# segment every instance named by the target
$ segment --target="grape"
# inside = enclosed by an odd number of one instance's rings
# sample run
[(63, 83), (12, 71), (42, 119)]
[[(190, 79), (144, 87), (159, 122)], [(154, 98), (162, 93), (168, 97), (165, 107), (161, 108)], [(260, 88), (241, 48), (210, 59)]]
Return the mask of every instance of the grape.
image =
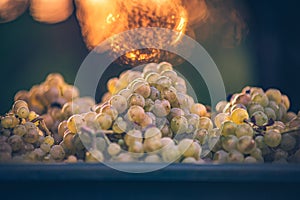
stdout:
[(250, 155), (252, 156), (250, 157), (254, 157), (258, 162), (263, 162), (264, 160), (262, 156), (262, 150), (261, 152), (260, 148), (257, 148), (253, 150)]
[(234, 123), (239, 124), (245, 123), (243, 122), (249, 118), (249, 116), (246, 110), (245, 110), (241, 108), (238, 108), (234, 110), (231, 114), (231, 119)]
[(236, 149), (237, 148), (237, 144), (239, 140), (238, 139), (236, 136), (232, 135), (229, 135), (225, 137), (221, 137), (222, 145), (223, 149), (227, 151), (228, 152), (229, 152)]
[(281, 97), (281, 101), (287, 110), (290, 108), (290, 102), (289, 98), (285, 95), (282, 95)]
[(77, 98), (78, 96), (79, 98), (79, 92), (78, 88), (74, 87), (76, 86), (67, 85), (66, 86), (62, 88), (62, 96), (68, 101), (72, 101), (72, 100)]
[(235, 109), (240, 108), (246, 110), (247, 110), (246, 106), (242, 104), (234, 104), (230, 109), (230, 113), (232, 113)]
[(59, 145), (56, 145), (52, 146), (52, 147), (50, 151), (50, 154), (53, 159), (58, 160), (63, 160), (65, 156), (65, 153), (63, 148)]
[(26, 133), (23, 137), (24, 142), (30, 143), (32, 144), (38, 141), (39, 137), (39, 136), (38, 132), (36, 128), (29, 128)]
[(27, 131), (26, 127), (23, 125), (17, 125), (13, 130), (13, 134), (16, 135), (23, 136)]
[(248, 108), (249, 115), (252, 116), (255, 112), (260, 111), (264, 112), (264, 108), (259, 104), (250, 104)]
[(223, 123), (221, 127), (221, 133), (223, 136), (234, 135), (235, 135), (236, 127), (237, 129), (237, 124), (233, 123), (235, 122), (230, 121), (227, 121), (223, 122)]
[(131, 106), (128, 110), (127, 115), (128, 115), (128, 119), (132, 122), (134, 122), (139, 123), (143, 121), (145, 117), (145, 113), (143, 108), (139, 106), (133, 105), (135, 106)]
[(134, 160), (134, 159), (131, 155), (130, 153), (121, 153), (116, 157), (116, 161), (121, 162), (133, 162)]
[(192, 111), (190, 112), (198, 115), (201, 116), (199, 117), (206, 116), (207, 112), (206, 108), (203, 104), (197, 103), (195, 104), (193, 104), (190, 111)]
[(235, 150), (234, 150), (230, 152), (229, 152), (227, 157), (227, 161), (231, 163), (240, 163), (244, 161), (244, 157), (243, 154)]
[(172, 81), (169, 77), (165, 76), (160, 76), (157, 80), (156, 82), (156, 86), (159, 91), (162, 91), (167, 88), (171, 88), (169, 87), (172, 85)]
[(88, 152), (86, 152), (85, 161), (88, 162), (92, 163), (97, 162), (102, 162), (104, 161), (104, 157), (102, 153), (103, 152), (101, 152), (97, 150), (92, 150)]
[(205, 129), (197, 129), (194, 133), (194, 138), (199, 141), (200, 144), (203, 144), (207, 142), (208, 138), (208, 131)]
[(249, 94), (241, 93), (239, 94), (238, 94), (233, 98), (232, 103), (235, 104), (241, 104), (245, 106), (247, 106), (249, 103), (251, 99)]
[(222, 113), (228, 102), (226, 101), (221, 101), (217, 103), (216, 108), (216, 112), (218, 113)]
[(253, 119), (255, 124), (259, 126), (262, 126), (268, 123), (268, 118), (266, 114), (261, 111), (258, 111), (254, 113), (253, 114), (251, 117)]
[(160, 96), (160, 91), (155, 88), (156, 87), (151, 87), (150, 90), (151, 88), (151, 93), (149, 98), (154, 101), (160, 98), (161, 94)]
[(111, 116), (105, 113), (101, 113), (99, 114), (95, 117), (96, 122), (99, 124), (99, 125), (102, 130), (108, 130), (112, 125), (112, 120)]
[(158, 64), (156, 63), (149, 63), (146, 65), (145, 66), (143, 69), (143, 73), (150, 72), (156, 72), (158, 70), (157, 67)]
[(171, 127), (172, 131), (176, 134), (181, 134), (187, 131), (188, 127), (188, 123), (187, 119), (183, 116), (175, 116), (177, 117), (173, 117), (173, 119), (171, 121)]
[(161, 140), (160, 142), (160, 138), (159, 138), (154, 137), (150, 138), (144, 140), (143, 149), (146, 151), (144, 152), (148, 152), (148, 153), (156, 151), (160, 149), (162, 145)]
[(51, 149), (51, 146), (48, 144), (44, 143), (40, 145), (40, 147), (45, 153), (49, 153)]
[(256, 158), (255, 158), (251, 156), (247, 156), (244, 160), (244, 163), (257, 163), (257, 162)]
[(177, 91), (174, 87), (170, 86), (170, 88), (165, 88), (163, 91), (162, 89), (161, 98), (164, 99), (168, 100), (171, 104), (176, 102), (177, 100)]
[(248, 136), (243, 136), (241, 137), (240, 137), (237, 144), (237, 148), (241, 153), (248, 154), (252, 152), (256, 148), (256, 144), (254, 140), (253, 141), (252, 137)]
[(71, 155), (70, 156), (69, 155), (65, 161), (67, 163), (76, 163), (78, 161), (76, 157), (77, 156)]
[(144, 161), (147, 163), (157, 163), (161, 162), (161, 159), (158, 155), (154, 154), (152, 155), (148, 155), (145, 159)]
[(218, 163), (226, 163), (227, 161), (228, 153), (223, 150), (221, 150), (217, 151), (214, 155), (213, 160)]
[(101, 106), (100, 113), (105, 113), (111, 116), (112, 120), (114, 120), (118, 117), (118, 113), (117, 109), (112, 106), (108, 105), (104, 105), (102, 108)]
[(22, 100), (18, 100), (16, 101), (15, 101), (12, 107), (13, 112), (16, 114), (17, 114), (17, 110), (22, 107), (27, 107), (28, 109), (28, 105), (26, 101)]
[(44, 139), (44, 143), (47, 144), (51, 145), (50, 146), (54, 145), (54, 138), (50, 136), (46, 136)]
[(128, 151), (134, 154), (131, 155), (134, 157), (140, 157), (142, 156), (144, 151), (143, 146), (144, 145), (140, 142), (136, 141), (130, 146), (129, 145)]
[(155, 100), (153, 109), (153, 113), (157, 116), (159, 117), (163, 117), (167, 116), (170, 112), (171, 108), (171, 106), (168, 100), (163, 99), (161, 100)]
[(162, 62), (158, 64), (157, 67), (158, 72), (160, 72), (160, 73), (167, 70), (173, 70), (173, 68), (171, 64), (167, 62)]
[(151, 94), (151, 89), (149, 83), (145, 82), (140, 82), (142, 83), (138, 83), (134, 85), (133, 86), (133, 91), (138, 94), (139, 94), (145, 98), (148, 98)]
[(281, 135), (279, 131), (275, 129), (271, 130), (268, 130), (264, 135), (264, 140), (265, 144), (269, 146), (270, 147), (275, 147), (279, 145), (281, 141)]
[(23, 145), (23, 141), (21, 137), (17, 135), (14, 135), (8, 138), (8, 144), (10, 145), (13, 152), (17, 152), (17, 151), (21, 150), (21, 149)]
[(277, 161), (275, 160), (287, 159), (288, 157), (288, 153), (285, 151), (281, 149), (277, 149), (274, 154), (274, 160)]
[(9, 128), (13, 128), (18, 125), (16, 124), (15, 123), (14, 117), (10, 116), (4, 116), (6, 117), (2, 117), (1, 120), (1, 125), (2, 127), (7, 129)]
[(124, 112), (127, 108), (128, 107), (127, 100), (124, 96), (119, 95), (115, 95), (110, 98), (109, 102), (112, 107), (116, 108), (116, 109), (120, 114)]
[(243, 136), (248, 136), (253, 137), (254, 134), (253, 131), (252, 127), (248, 124), (244, 124), (246, 123), (242, 124), (239, 124), (236, 129), (235, 132), (236, 136), (239, 138)]
[(175, 144), (173, 140), (171, 139), (173, 138), (168, 137), (164, 137), (159, 140), (161, 140), (161, 144), (163, 148), (167, 148), (169, 146), (173, 145), (174, 147)]
[(200, 118), (198, 115), (194, 114), (190, 114), (186, 116), (186, 117), (188, 121), (188, 128), (187, 133), (191, 133), (195, 131), (197, 129), (198, 129)]
[(229, 121), (230, 119), (230, 117), (228, 113), (220, 113), (216, 115), (214, 119), (214, 122), (217, 128), (221, 128), (223, 122), (224, 123), (225, 121)]
[(136, 141), (142, 142), (143, 141), (142, 132), (138, 130), (131, 130), (127, 132), (124, 138), (125, 143), (129, 146), (130, 146)]
[(96, 145), (96, 149), (102, 152), (104, 152), (107, 147), (107, 144), (104, 138), (102, 137), (96, 137), (94, 140), (94, 141)]
[(145, 102), (144, 110), (147, 112), (149, 112), (153, 110), (154, 106), (154, 101), (150, 99), (146, 99)]
[(118, 94), (122, 96), (127, 99), (132, 93), (133, 92), (129, 89), (125, 88), (125, 89), (120, 90)]
[(257, 93), (253, 95), (251, 99), (253, 103), (254, 102), (257, 103), (263, 106), (264, 107), (268, 106), (269, 102), (268, 96), (266, 94), (262, 93)]
[(271, 108), (270, 107), (266, 107), (264, 110), (264, 112), (267, 116), (268, 119), (271, 119), (276, 120), (276, 115), (275, 111)]
[(162, 153), (162, 157), (164, 162), (173, 162), (180, 158), (181, 153), (180, 152), (178, 146), (170, 146), (167, 148), (163, 149)]
[(111, 145), (110, 143), (107, 149), (108, 152), (110, 156), (115, 156), (119, 154), (121, 150), (121, 149), (120, 145), (115, 143), (111, 143)]
[(209, 131), (213, 129), (213, 124), (211, 120), (212, 119), (210, 119), (207, 117), (200, 117), (199, 121), (199, 125), (198, 128), (202, 128), (207, 130)]
[(144, 107), (145, 105), (145, 101), (144, 97), (138, 94), (135, 93), (133, 94), (132, 95), (128, 97), (128, 104), (131, 106), (135, 105), (137, 106)]
[(295, 138), (289, 134), (283, 134), (281, 140), (280, 146), (279, 147), (284, 150), (287, 151), (293, 150), (295, 147), (297, 142)]
[(287, 112), (283, 117), (285, 122), (289, 122), (292, 121), (292, 120), (297, 118), (297, 115), (293, 112)]
[(152, 72), (154, 73), (149, 73), (145, 78), (145, 79), (151, 86), (156, 84), (157, 80), (161, 77), (158, 73)]
[(281, 98), (281, 92), (279, 90), (275, 89), (271, 89), (273, 88), (269, 89), (268, 89), (265, 94), (266, 94), (269, 99), (270, 100), (276, 102), (276, 104), (279, 104), (281, 101), (282, 96)]
[(82, 127), (84, 122), (82, 116), (77, 114), (72, 116), (68, 119), (67, 124), (67, 126), (69, 130), (73, 133), (77, 133), (79, 132), (81, 127)]
[(165, 70), (160, 73), (161, 76), (165, 76), (169, 77), (172, 81), (172, 82), (176, 82), (177, 80), (177, 73), (175, 71), (171, 70)]
[(170, 121), (175, 117), (178, 116), (184, 116), (184, 111), (182, 109), (178, 108), (172, 108), (170, 111), (170, 112), (167, 118), (168, 118), (169, 122)]
[(144, 135), (145, 139), (155, 138), (160, 139), (162, 136), (161, 132), (158, 128), (154, 127), (151, 127), (146, 130)]
[(121, 134), (121, 133), (126, 132), (127, 127), (127, 123), (120, 117), (119, 116), (113, 124), (112, 128), (115, 134), (116, 133)]
[(177, 91), (183, 93), (187, 93), (187, 89), (185, 84), (180, 84), (182, 83), (175, 82), (174, 87)]
[(95, 112), (88, 112), (84, 114), (83, 117), (84, 122), (86, 126), (92, 128), (96, 128), (95, 117), (96, 119), (97, 113)]

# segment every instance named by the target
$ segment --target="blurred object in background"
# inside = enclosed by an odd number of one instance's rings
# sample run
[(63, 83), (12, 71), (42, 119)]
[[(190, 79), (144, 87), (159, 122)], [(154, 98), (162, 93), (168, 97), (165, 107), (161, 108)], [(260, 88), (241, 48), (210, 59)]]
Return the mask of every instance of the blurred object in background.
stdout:
[(50, 24), (57, 23), (61, 22), (67, 19), (72, 13), (74, 8), (73, 7), (73, 0), (31, 0), (30, 5), (30, 11), (33, 18), (37, 21)]
[(0, 23), (2, 23), (9, 22), (14, 20), (18, 17), (23, 14), (28, 7), (29, 3), (29, 0), (0, 0)]

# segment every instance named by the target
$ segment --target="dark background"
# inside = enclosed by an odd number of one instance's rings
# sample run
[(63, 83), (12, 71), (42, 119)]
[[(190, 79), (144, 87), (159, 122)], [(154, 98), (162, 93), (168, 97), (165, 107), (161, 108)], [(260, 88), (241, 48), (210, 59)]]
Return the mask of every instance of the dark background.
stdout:
[[(299, 48), (300, 41), (299, 37), (300, 33), (299, 21), (300, 17), (297, 1), (290, 0), (284, 1), (248, 0), (241, 1), (247, 9), (248, 13), (247, 23), (249, 32), (240, 45), (233, 48), (227, 48), (213, 44), (207, 41), (199, 41), (215, 61), (224, 79), (227, 93), (237, 92), (247, 85), (255, 85), (265, 88), (274, 87), (279, 89), (290, 97), (293, 111), (300, 110), (299, 78), (300, 64)], [(77, 70), (88, 52), (82, 39), (78, 23), (74, 13), (68, 20), (61, 23), (52, 25), (39, 23), (33, 20), (28, 11), (16, 20), (5, 24), (0, 24), (0, 81), (0, 114), (8, 111), (13, 102), (14, 93), (22, 89), (28, 89), (44, 80), (48, 73), (59, 72), (63, 74), (67, 82), (73, 83)], [(205, 103), (209, 103), (207, 90), (199, 78), (192, 78), (191, 70), (183, 65), (176, 67), (182, 71), (195, 87), (199, 100)], [(124, 67), (106, 75), (107, 79), (118, 74)], [(103, 86), (100, 93), (105, 90)]]

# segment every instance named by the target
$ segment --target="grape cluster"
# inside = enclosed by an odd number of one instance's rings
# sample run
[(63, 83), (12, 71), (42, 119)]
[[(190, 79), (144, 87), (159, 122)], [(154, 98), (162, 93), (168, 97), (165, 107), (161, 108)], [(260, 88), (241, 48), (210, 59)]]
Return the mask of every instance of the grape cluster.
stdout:
[(213, 150), (211, 157), (214, 161), (219, 163), (230, 162), (240, 162), (251, 163), (272, 162), (277, 163), (298, 162), (299, 137), (298, 131), (299, 125), (299, 116), (288, 110), (290, 106), (290, 102), (287, 96), (281, 93), (279, 90), (271, 88), (265, 91), (257, 87), (245, 87), (242, 92), (232, 95), (228, 102), (223, 100), (216, 105), (216, 113), (213, 120), (216, 127), (220, 128), (221, 134), (220, 140)]

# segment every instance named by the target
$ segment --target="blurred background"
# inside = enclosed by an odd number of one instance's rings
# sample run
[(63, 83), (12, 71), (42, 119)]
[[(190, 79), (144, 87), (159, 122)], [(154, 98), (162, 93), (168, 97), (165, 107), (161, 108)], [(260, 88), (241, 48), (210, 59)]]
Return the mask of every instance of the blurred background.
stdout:
[[(292, 104), (291, 109), (295, 112), (300, 109), (300, 97), (298, 86), (300, 67), (299, 44), (300, 27), (297, 25), (300, 17), (297, 0), (275, 1), (240, 0), (231, 5), (241, 13), (236, 19), (243, 18), (246, 27), (242, 38), (234, 38), (240, 40), (237, 45), (226, 45), (226, 34), (214, 23), (205, 23), (195, 28), (196, 39), (209, 53), (219, 68), (225, 84), (227, 94), (237, 92), (247, 85), (258, 86), (266, 89), (270, 87), (277, 88), (289, 96)], [(14, 95), (19, 90), (28, 89), (44, 80), (48, 73), (58, 72), (63, 74), (67, 82), (72, 83), (81, 64), (89, 52), (82, 38), (79, 24), (75, 12), (65, 21), (57, 24), (44, 24), (33, 20), (28, 10), (24, 14), (15, 20), (7, 23), (0, 23), (0, 81), (0, 114), (7, 112), (12, 104)], [(188, 63), (183, 63), (176, 67), (190, 82), (197, 93), (199, 101), (209, 105), (207, 88), (201, 78), (193, 76), (193, 71)], [(130, 68), (125, 66), (121, 67), (113, 63), (108, 70), (105, 77), (99, 84), (99, 97), (105, 90), (104, 84), (110, 78), (116, 76), (123, 70)], [(226, 0), (211, 0), (220, 5), (226, 4)], [(224, 16), (220, 15), (215, 21), (227, 17), (226, 11)], [(233, 31), (238, 31), (238, 27), (233, 26)]]

